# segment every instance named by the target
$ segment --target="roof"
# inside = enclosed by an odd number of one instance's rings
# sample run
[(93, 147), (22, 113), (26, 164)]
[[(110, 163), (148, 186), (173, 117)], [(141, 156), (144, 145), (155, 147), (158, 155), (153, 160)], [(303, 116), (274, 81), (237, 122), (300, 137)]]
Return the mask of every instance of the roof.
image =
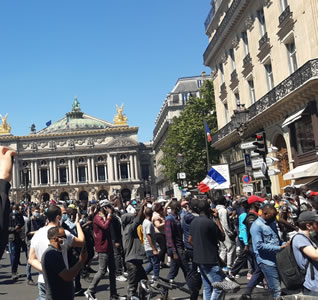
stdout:
[(50, 124), (45, 128), (37, 132), (36, 135), (42, 135), (56, 133), (62, 133), (78, 131), (96, 130), (101, 129), (105, 129), (111, 127), (118, 127), (111, 123), (97, 118), (89, 115), (85, 114), (81, 111), (80, 104), (76, 97), (73, 103), (71, 112), (66, 113), (65, 117), (61, 119), (54, 123)]

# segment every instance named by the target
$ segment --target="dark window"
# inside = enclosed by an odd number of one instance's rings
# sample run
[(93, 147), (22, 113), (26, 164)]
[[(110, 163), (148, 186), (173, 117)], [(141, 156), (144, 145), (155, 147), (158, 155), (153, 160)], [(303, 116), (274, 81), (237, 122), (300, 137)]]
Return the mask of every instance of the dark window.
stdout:
[(40, 174), (41, 180), (41, 184), (48, 184), (48, 173), (47, 169), (41, 169)]
[(148, 180), (149, 174), (149, 169), (148, 165), (141, 165), (142, 179), (147, 180)]
[(59, 169), (60, 171), (60, 176), (59, 180), (60, 178), (60, 183), (66, 183), (67, 181), (66, 168), (61, 168)]
[(120, 166), (120, 171), (121, 179), (127, 179), (128, 177), (128, 172), (127, 163), (121, 163)]
[(78, 167), (79, 178), (79, 182), (86, 182), (86, 174), (85, 167)]
[(105, 181), (105, 167), (103, 165), (99, 165), (97, 168), (98, 176), (98, 181)]
[(297, 152), (298, 154), (302, 154), (311, 151), (315, 149), (315, 144), (313, 132), (312, 122), (311, 115), (304, 115), (300, 120), (295, 122), (295, 126), (296, 146)]

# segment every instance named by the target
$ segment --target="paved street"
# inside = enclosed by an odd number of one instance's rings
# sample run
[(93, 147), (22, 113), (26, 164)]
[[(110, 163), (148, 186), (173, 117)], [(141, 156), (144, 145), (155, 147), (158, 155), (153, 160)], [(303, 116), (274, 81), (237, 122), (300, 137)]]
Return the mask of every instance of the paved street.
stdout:
[[(22, 265), (19, 266), (18, 271), (20, 275), (19, 280), (13, 283), (11, 279), (11, 274), (9, 254), (5, 252), (3, 257), (0, 261), (0, 300), (13, 300), (17, 299), (26, 300), (36, 300), (38, 293), (37, 287), (30, 286), (26, 284), (25, 252), (21, 254), (21, 261)], [(97, 289), (96, 295), (98, 299), (109, 299), (108, 283), (108, 279), (106, 275), (106, 279), (103, 279)], [(184, 300), (189, 299), (189, 295), (179, 290), (176, 289), (169, 292), (169, 297), (173, 299)], [(226, 299), (237, 299), (243, 290), (247, 283), (246, 276), (243, 276), (237, 280), (241, 285), (241, 291), (236, 294), (227, 295)], [(123, 296), (127, 294), (127, 283), (117, 282), (118, 293)], [(257, 299), (265, 291), (262, 289), (254, 289), (255, 296), (252, 298)], [(181, 269), (175, 282), (182, 284), (184, 280)], [(160, 277), (166, 278), (169, 269), (162, 269), (160, 273)], [(87, 288), (89, 283), (82, 279), (82, 284), (83, 288)], [(36, 272), (33, 272), (33, 281), (37, 280)], [(81, 297), (77, 297), (74, 299), (82, 300), (87, 299), (83, 296)], [(92, 266), (96, 271), (97, 269), (96, 261)], [(246, 271), (241, 273), (245, 275)], [(202, 297), (198, 298), (202, 300)]]

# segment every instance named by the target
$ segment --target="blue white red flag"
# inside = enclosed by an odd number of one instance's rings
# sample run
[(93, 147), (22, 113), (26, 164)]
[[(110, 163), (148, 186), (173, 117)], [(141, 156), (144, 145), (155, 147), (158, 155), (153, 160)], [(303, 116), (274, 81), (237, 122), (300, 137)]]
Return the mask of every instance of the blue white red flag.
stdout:
[(211, 142), (212, 138), (211, 137), (211, 132), (205, 119), (204, 120), (205, 132), (207, 137), (207, 141), (210, 142)]
[(227, 181), (222, 174), (221, 174), (216, 170), (212, 167), (209, 171), (207, 175), (203, 181), (202, 180), (198, 186), (198, 189), (203, 193), (216, 188)]
[(65, 125), (67, 126), (69, 123), (69, 116), (68, 118), (67, 116)]

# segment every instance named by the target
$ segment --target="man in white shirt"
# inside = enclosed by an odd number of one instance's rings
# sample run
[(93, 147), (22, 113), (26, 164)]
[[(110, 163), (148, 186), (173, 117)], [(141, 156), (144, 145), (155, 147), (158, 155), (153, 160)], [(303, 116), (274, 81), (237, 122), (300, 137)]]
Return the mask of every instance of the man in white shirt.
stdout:
[[(35, 233), (31, 241), (31, 244), (29, 256), (29, 264), (33, 266), (36, 270), (40, 271), (38, 278), (39, 297), (38, 300), (44, 300), (46, 299), (44, 278), (42, 272), (41, 259), (43, 254), (46, 250), (50, 242), (47, 237), (47, 233), (50, 228), (54, 226), (59, 226), (62, 215), (62, 211), (60, 207), (55, 205), (51, 205), (48, 209), (47, 214), (48, 221), (48, 225), (41, 228)], [(66, 237), (65, 244), (61, 245), (63, 258), (67, 269), (69, 268), (68, 264), (67, 253), (67, 249), (70, 247), (83, 247), (85, 240), (84, 234), (80, 225), (78, 214), (75, 222), (78, 235), (77, 238), (69, 232), (70, 231), (65, 230)]]

